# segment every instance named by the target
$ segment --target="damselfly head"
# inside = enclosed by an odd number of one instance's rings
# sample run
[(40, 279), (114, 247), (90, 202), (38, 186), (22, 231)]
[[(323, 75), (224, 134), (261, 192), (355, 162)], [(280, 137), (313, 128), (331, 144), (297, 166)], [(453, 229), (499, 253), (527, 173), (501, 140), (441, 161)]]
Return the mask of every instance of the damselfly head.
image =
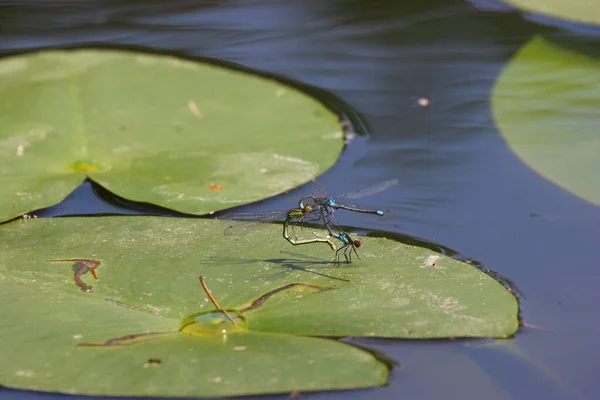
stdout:
[(309, 213), (313, 211), (313, 207), (310, 205), (305, 205), (302, 210), (303, 210), (304, 213)]

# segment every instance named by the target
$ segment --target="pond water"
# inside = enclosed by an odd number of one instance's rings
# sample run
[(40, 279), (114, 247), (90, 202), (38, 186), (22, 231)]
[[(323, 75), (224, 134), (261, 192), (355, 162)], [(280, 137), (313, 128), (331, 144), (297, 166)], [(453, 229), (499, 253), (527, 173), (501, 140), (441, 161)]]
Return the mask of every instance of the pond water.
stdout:
[[(352, 141), (335, 166), (319, 179), (332, 194), (359, 189), (393, 177), (401, 183), (387, 191), (368, 198), (367, 203), (394, 211), (395, 218), (379, 219), (361, 215), (344, 215), (343, 224), (361, 228), (363, 232), (388, 232), (448, 248), (512, 279), (525, 296), (520, 303), (525, 323), (536, 326), (521, 329), (512, 340), (407, 341), (348, 338), (350, 342), (383, 352), (398, 362), (387, 387), (342, 393), (346, 398), (507, 399), (591, 399), (600, 397), (600, 368), (599, 265), (596, 254), (600, 237), (600, 208), (570, 194), (530, 169), (509, 148), (494, 124), (490, 104), (491, 90), (499, 73), (516, 51), (535, 34), (576, 37), (586, 30), (567, 31), (502, 7), (490, 7), (491, 2), (442, 0), (410, 2), (368, 0), (312, 2), (302, 0), (212, 1), (183, 0), (134, 2), (122, 1), (82, 2), (27, 2), (2, 8), (0, 15), (0, 54), (4, 56), (44, 48), (94, 46), (130, 48), (233, 63), (295, 82), (353, 121), (356, 131), (365, 134)], [(36, 213), (41, 217), (103, 213), (134, 213), (104, 191), (86, 182), (60, 205)], [(254, 212), (288, 208), (298, 191), (243, 208)], [(64, 396), (0, 389), (0, 395), (20, 399), (50, 399)], [(315, 399), (336, 398), (340, 392), (310, 394)], [(427, 108), (419, 105), (421, 97), (430, 100)]]

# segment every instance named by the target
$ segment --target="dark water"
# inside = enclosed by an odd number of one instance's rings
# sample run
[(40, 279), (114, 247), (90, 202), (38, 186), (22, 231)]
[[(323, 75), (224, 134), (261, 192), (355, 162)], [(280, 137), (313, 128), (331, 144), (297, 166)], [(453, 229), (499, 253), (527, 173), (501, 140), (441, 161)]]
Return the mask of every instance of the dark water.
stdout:
[[(510, 341), (417, 341), (347, 339), (356, 344), (379, 350), (400, 363), (392, 372), (387, 388), (342, 393), (346, 398), (463, 399), (600, 399), (600, 318), (598, 314), (600, 266), (597, 255), (600, 232), (600, 209), (566, 192), (529, 169), (507, 147), (493, 124), (489, 99), (494, 80), (516, 50), (535, 34), (577, 37), (587, 29), (564, 31), (570, 26), (547, 24), (505, 8), (483, 12), (482, 1), (431, 0), (406, 2), (366, 0), (317, 2), (304, 0), (170, 1), (120, 1), (44, 1), (0, 2), (0, 55), (6, 55), (43, 48), (94, 46), (127, 47), (191, 57), (206, 57), (242, 65), (311, 87), (309, 91), (340, 112), (346, 113), (365, 136), (354, 140), (336, 165), (320, 179), (332, 194), (350, 191), (396, 176), (401, 184), (367, 201), (394, 211), (396, 218), (387, 220), (357, 215), (346, 216), (344, 224), (405, 235), (446, 246), (514, 280), (526, 297), (521, 303), (525, 322), (542, 328), (524, 328)], [(62, 204), (37, 214), (45, 216), (85, 213), (129, 212), (115, 204), (114, 199), (86, 183)], [(246, 207), (257, 211), (286, 208), (297, 196), (293, 193)], [(70, 397), (0, 389), (0, 398), (43, 399)], [(337, 398), (342, 392), (312, 394), (313, 398)], [(418, 107), (418, 98), (430, 97), (430, 107)]]

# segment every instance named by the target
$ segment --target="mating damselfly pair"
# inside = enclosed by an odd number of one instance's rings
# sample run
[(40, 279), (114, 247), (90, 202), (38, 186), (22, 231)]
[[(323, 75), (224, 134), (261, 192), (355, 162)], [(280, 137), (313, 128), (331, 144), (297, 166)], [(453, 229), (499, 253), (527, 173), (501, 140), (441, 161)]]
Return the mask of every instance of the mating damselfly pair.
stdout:
[[(318, 195), (310, 195), (299, 198), (298, 207), (287, 210), (252, 213), (230, 213), (219, 218), (227, 221), (227, 225), (223, 234), (230, 236), (250, 233), (256, 228), (258, 224), (270, 222), (283, 222), (282, 237), (294, 245), (303, 245), (317, 243), (325, 243), (336, 252), (334, 262), (340, 265), (340, 254), (344, 256), (347, 264), (352, 262), (352, 252), (360, 259), (356, 249), (361, 246), (361, 242), (352, 238), (348, 233), (338, 227), (335, 221), (334, 214), (336, 210), (340, 210), (384, 216), (387, 212), (346, 203), (346, 199), (357, 199), (375, 194), (384, 191), (398, 183), (398, 179), (391, 179), (362, 190), (337, 196), (330, 196), (326, 194), (322, 185), (316, 183)], [(311, 238), (302, 238), (298, 236), (299, 231), (309, 231), (313, 225), (325, 231), (325, 236), (312, 232)], [(332, 239), (338, 239), (343, 245), (338, 249)]]

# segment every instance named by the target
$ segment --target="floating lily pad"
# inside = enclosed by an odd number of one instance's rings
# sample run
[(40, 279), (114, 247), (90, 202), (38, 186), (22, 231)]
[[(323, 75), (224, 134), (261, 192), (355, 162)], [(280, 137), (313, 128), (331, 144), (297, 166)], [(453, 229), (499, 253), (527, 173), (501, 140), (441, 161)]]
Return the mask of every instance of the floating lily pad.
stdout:
[(574, 52), (558, 46), (541, 37), (536, 37), (523, 47), (501, 74), (494, 89), (492, 103), (496, 123), (509, 146), (523, 161), (543, 176), (589, 202), (600, 205), (600, 184), (596, 173), (600, 168), (600, 130), (600, 63), (600, 59)]
[(551, 17), (569, 20), (576, 22), (590, 24), (600, 24), (600, 3), (594, 0), (574, 0), (570, 1), (558, 0), (500, 0), (519, 8), (525, 11), (537, 13)]
[[(207, 396), (366, 387), (385, 384), (387, 374), (385, 366), (367, 353), (343, 344), (322, 339), (294, 336), (376, 336), (401, 338), (508, 337), (517, 330), (517, 303), (514, 297), (493, 279), (465, 263), (418, 248), (379, 238), (361, 238), (360, 260), (339, 266), (330, 263), (334, 252), (324, 243), (293, 247), (281, 237), (281, 225), (266, 225), (251, 235), (224, 237), (221, 221), (143, 217), (104, 217), (96, 218), (32, 219), (14, 221), (0, 229), (0, 241), (5, 247), (0, 263), (0, 307), (4, 316), (0, 323), (0, 352), (5, 356), (0, 367), (0, 384), (12, 387), (91, 394), (166, 395)], [(179, 333), (149, 342), (127, 346), (75, 347), (80, 341), (102, 343), (121, 337), (147, 332), (176, 331), (186, 318), (215, 309), (197, 283), (199, 274), (204, 275), (214, 296), (225, 309), (243, 312), (245, 330), (196, 338)], [(92, 259), (102, 263), (96, 270), (98, 280), (87, 274), (80, 277), (93, 291), (84, 292), (74, 281), (72, 263), (48, 263), (49, 259)], [(269, 297), (264, 295), (288, 285), (287, 289)], [(155, 358), (163, 361), (158, 366), (147, 361)]]
[[(119, 306), (97, 297), (47, 287), (3, 281), (0, 285), (3, 302), (12, 301), (12, 307), (4, 309), (1, 323), (3, 360), (0, 369), (0, 384), (11, 387), (36, 390), (98, 395), (151, 396), (199, 396), (206, 397), (287, 392), (298, 390), (317, 390), (372, 387), (384, 384), (387, 378), (387, 368), (369, 353), (337, 341), (288, 335), (247, 331), (208, 335), (201, 337), (177, 333), (149, 336), (157, 340), (142, 343), (109, 347), (80, 347), (76, 345), (92, 341), (102, 342), (108, 339), (147, 332), (172, 332), (177, 330), (180, 321), (176, 318), (153, 315)], [(196, 279), (195, 303), (198, 310), (204, 296)], [(21, 346), (21, 351), (9, 351), (13, 346)]]
[(0, 186), (4, 190), (0, 202), (0, 221), (60, 202), (88, 176), (117, 195), (132, 200), (151, 203), (187, 213), (202, 214), (262, 199), (286, 191), (315, 177), (335, 163), (343, 144), (337, 118), (321, 104), (296, 90), (271, 80), (222, 68), (169, 57), (108, 50), (79, 50), (75, 51), (52, 51), (7, 58), (0, 61), (0, 96), (6, 101), (0, 102)]

